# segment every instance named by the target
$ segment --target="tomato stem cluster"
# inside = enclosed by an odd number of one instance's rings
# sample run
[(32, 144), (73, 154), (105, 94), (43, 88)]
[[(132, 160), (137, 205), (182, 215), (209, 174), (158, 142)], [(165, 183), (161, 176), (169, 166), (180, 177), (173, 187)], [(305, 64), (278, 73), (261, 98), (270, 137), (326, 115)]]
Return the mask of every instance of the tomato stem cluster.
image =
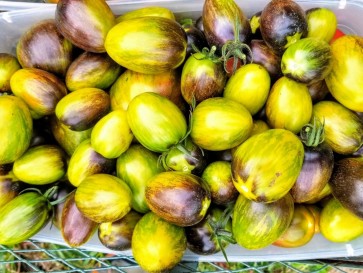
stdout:
[(318, 118), (314, 117), (312, 125), (311, 123), (306, 125), (301, 129), (300, 136), (301, 139), (304, 144), (309, 147), (315, 147), (322, 143), (324, 140), (324, 135), (325, 137), (324, 130), (324, 121), (322, 124), (321, 122)]
[[(244, 66), (247, 62), (247, 57), (249, 57), (251, 64), (253, 59), (252, 52), (250, 48), (247, 44), (241, 42), (240, 39), (240, 24), (236, 18), (234, 30), (235, 36), (234, 40), (230, 40), (225, 43), (222, 48), (222, 57), (221, 57), (224, 63), (224, 67), (227, 72), (227, 62), (229, 58), (233, 57), (233, 68), (232, 72), (234, 73), (236, 71), (238, 63), (238, 60), (241, 60)], [(248, 51), (245, 54), (244, 51)]]

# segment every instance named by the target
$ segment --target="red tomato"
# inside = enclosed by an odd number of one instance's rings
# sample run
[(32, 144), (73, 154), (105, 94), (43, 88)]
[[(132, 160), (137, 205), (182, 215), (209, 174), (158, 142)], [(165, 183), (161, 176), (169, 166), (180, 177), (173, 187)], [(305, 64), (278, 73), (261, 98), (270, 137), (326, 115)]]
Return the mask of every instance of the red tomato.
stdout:
[(345, 35), (345, 33), (339, 29), (336, 29), (336, 31), (333, 37), (330, 42), (331, 45), (334, 41), (340, 37)]
[(235, 71), (233, 68), (234, 59), (235, 58), (231, 57), (226, 61), (225, 65), (225, 69), (227, 73), (228, 78), (229, 77), (242, 65), (242, 61), (239, 59), (237, 59), (237, 65)]

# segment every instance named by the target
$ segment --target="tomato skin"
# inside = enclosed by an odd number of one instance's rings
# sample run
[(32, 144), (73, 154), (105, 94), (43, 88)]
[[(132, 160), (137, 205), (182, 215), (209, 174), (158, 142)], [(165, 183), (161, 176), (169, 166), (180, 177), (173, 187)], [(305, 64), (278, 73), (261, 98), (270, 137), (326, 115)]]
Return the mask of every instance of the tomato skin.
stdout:
[(241, 42), (246, 42), (249, 38), (251, 31), (249, 20), (241, 9), (234, 1), (222, 0), (207, 0), (204, 2), (202, 14), (203, 20), (203, 29), (207, 40), (210, 45), (215, 45), (219, 51), (222, 47), (227, 41), (235, 39), (235, 25), (237, 20), (239, 27), (239, 32), (238, 37)]
[(179, 171), (166, 171), (153, 176), (148, 182), (145, 191), (145, 195), (148, 206), (156, 214), (169, 222), (179, 226), (191, 226), (196, 224), (204, 218), (207, 212), (211, 202), (211, 195), (207, 186), (199, 176)]
[(118, 220), (125, 216), (131, 209), (132, 193), (128, 185), (121, 179), (115, 176), (101, 173), (102, 174), (94, 174), (85, 178), (77, 188), (75, 192), (75, 202), (77, 207), (82, 214), (89, 219), (97, 223), (109, 222), (113, 222)]
[(134, 228), (143, 215), (132, 210), (122, 218), (114, 222), (105, 222), (100, 224), (98, 230), (98, 237), (101, 243), (106, 247), (112, 250), (127, 250), (131, 248), (131, 242)]
[(126, 111), (122, 110), (115, 110), (117, 111), (112, 111), (100, 119), (95, 125), (92, 130), (91, 135), (91, 144), (94, 150), (106, 158), (111, 159), (117, 158), (129, 148), (133, 139), (133, 135), (127, 121)]
[(187, 133), (187, 123), (185, 117), (179, 108), (169, 100), (161, 95), (150, 92), (146, 92), (136, 96), (130, 103), (127, 110), (127, 117), (129, 125), (136, 139), (145, 147), (154, 152), (166, 152), (173, 146), (179, 143)]
[(217, 97), (207, 99), (198, 104), (192, 115), (191, 137), (193, 142), (203, 149), (214, 151), (226, 150), (234, 147), (240, 144), (249, 137), (253, 126), (253, 122), (252, 117), (248, 110), (241, 104), (230, 99), (221, 97)]
[(263, 66), (256, 64), (248, 64), (239, 68), (229, 79), (226, 85), (224, 90), (223, 97), (232, 99), (239, 102), (243, 105), (250, 111), (251, 115), (256, 114), (264, 105), (267, 99), (269, 93), (271, 80), (268, 72)]
[[(185, 230), (187, 241), (187, 245), (188, 249), (195, 253), (202, 255), (208, 255), (220, 252), (222, 245), (223, 248), (227, 247), (229, 243), (221, 239), (221, 247), (218, 242), (217, 235), (215, 231), (210, 224), (210, 220), (217, 223), (223, 220), (223, 211), (222, 207), (213, 206), (209, 210), (207, 215), (202, 221), (195, 225), (185, 228)], [(229, 218), (224, 227), (221, 227), (225, 230), (231, 232), (231, 219)]]
[(116, 165), (116, 175), (128, 184), (132, 192), (132, 208), (136, 211), (142, 213), (146, 213), (150, 210), (146, 202), (145, 194), (145, 190), (147, 183), (150, 178), (164, 170), (161, 165), (158, 161), (158, 154), (152, 152), (139, 144), (132, 144), (126, 151), (117, 158)]
[(132, 244), (131, 242), (132, 253), (137, 263), (147, 272), (167, 272), (180, 262), (187, 246), (187, 242), (184, 230), (183, 228), (172, 224), (164, 220), (152, 212), (149, 212), (142, 217), (135, 226), (132, 237)]
[(346, 155), (356, 152), (363, 144), (363, 123), (355, 113), (337, 102), (333, 101), (320, 101), (313, 106), (313, 116), (319, 119), (321, 123), (324, 123), (325, 136), (325, 140), (335, 153)]
[(116, 18), (116, 22), (119, 23), (119, 22), (135, 18), (147, 16), (153, 16), (169, 18), (170, 19), (175, 20), (175, 16), (173, 12), (170, 9), (159, 6), (149, 6), (147, 7), (140, 8), (130, 11), (129, 11), (117, 17)]
[(333, 152), (331, 148), (325, 141), (315, 147), (311, 147), (304, 145), (304, 162), (300, 173), (298, 178), (292, 188), (290, 192), (294, 199), (295, 203), (303, 203), (318, 198), (321, 192), (330, 179), (333, 170), (334, 164), (334, 157)]
[(363, 233), (363, 220), (359, 218), (349, 211), (348, 209), (344, 208), (338, 200), (332, 197), (323, 208), (321, 212), (320, 219), (320, 230), (323, 236), (328, 240), (334, 242), (348, 242), (362, 235)]
[(312, 110), (312, 101), (307, 87), (305, 84), (299, 83), (286, 77), (282, 77), (275, 82), (270, 91), (270, 93), (266, 103), (266, 114), (269, 125), (273, 128), (281, 128), (289, 130), (296, 134), (300, 131), (302, 127), (310, 121)]
[(333, 37), (332, 38), (329, 43), (331, 44), (336, 40), (341, 37), (345, 35), (345, 34), (342, 30), (338, 29), (336, 29), (336, 30)]
[(331, 44), (332, 60), (333, 66), (330, 74), (326, 78), (326, 83), (331, 94), (337, 101), (349, 109), (358, 112), (363, 112), (363, 98), (362, 94), (363, 84), (363, 37), (351, 35), (346, 35), (336, 40)]
[(306, 11), (306, 14), (308, 26), (308, 32), (307, 37), (312, 37), (320, 39), (326, 41), (328, 44), (337, 32), (337, 19), (335, 13), (329, 9), (322, 7), (318, 8), (312, 8)]
[(139, 73), (128, 69), (122, 73), (111, 87), (110, 91), (111, 109), (112, 110), (122, 109), (126, 111), (131, 100), (139, 94), (147, 92), (152, 92), (160, 94), (166, 97), (172, 101), (182, 109), (183, 103), (185, 103), (181, 94), (180, 88), (180, 74), (178, 70), (170, 70), (166, 72), (157, 74), (149, 74)]
[(186, 34), (182, 27), (174, 20), (166, 18), (154, 16), (141, 17), (129, 19), (121, 22), (116, 25), (108, 32), (105, 43), (105, 47), (107, 52), (117, 63), (126, 68), (137, 72), (149, 74), (155, 74), (165, 72), (171, 69), (175, 69), (182, 64), (186, 56), (187, 40)]
[(267, 203), (255, 202), (244, 197), (243, 194), (240, 194), (235, 204), (232, 219), (232, 230), (234, 237), (238, 244), (248, 249), (260, 249), (266, 247), (275, 241), (286, 231), (290, 224), (293, 217), (294, 205), (292, 197), (288, 194), (275, 202)]
[(239, 193), (236, 189), (233, 184), (231, 172), (231, 163), (227, 161), (213, 161), (207, 166), (203, 172), (201, 177), (208, 185), (211, 193), (212, 203), (220, 205), (227, 205), (232, 202), (236, 200), (239, 194)]
[(303, 162), (304, 154), (303, 144), (297, 136), (288, 130), (282, 129), (270, 129), (259, 134), (252, 136), (239, 146), (237, 148), (233, 154), (232, 159), (232, 175), (235, 187), (241, 193), (249, 199), (259, 202), (264, 202), (268, 203), (278, 200), (287, 194), (295, 182), (301, 170)]
[(293, 218), (289, 227), (282, 235), (278, 240), (273, 243), (275, 246), (292, 248), (293, 247), (299, 247), (304, 245), (308, 243), (313, 237), (315, 233), (315, 219), (313, 214), (306, 206), (302, 205), (294, 205), (294, 211)]
[(181, 92), (183, 97), (188, 104), (192, 104), (193, 98), (195, 99), (197, 103), (212, 97), (221, 96), (227, 79), (222, 63), (213, 61), (213, 60), (206, 57), (204, 53), (199, 52), (195, 53), (187, 59), (184, 65), (182, 70), (181, 83)]

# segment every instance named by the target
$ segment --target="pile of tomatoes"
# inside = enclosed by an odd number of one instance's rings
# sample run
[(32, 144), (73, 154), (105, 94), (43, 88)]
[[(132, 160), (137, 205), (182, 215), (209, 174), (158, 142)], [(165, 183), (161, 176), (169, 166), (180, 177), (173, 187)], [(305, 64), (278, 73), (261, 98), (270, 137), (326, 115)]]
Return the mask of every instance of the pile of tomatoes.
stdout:
[(12, 245), (29, 239), (51, 221), (60, 231), (66, 243), (73, 247), (83, 246), (96, 232), (101, 243), (113, 251), (131, 249), (135, 259), (145, 271), (158, 272), (172, 269), (182, 258), (187, 249), (201, 255), (210, 255), (224, 250), (230, 244), (237, 244), (246, 249), (261, 249), (271, 245), (282, 247), (297, 247), (307, 244), (319, 231), (329, 241), (340, 243), (351, 241), (363, 235), (363, 80), (363, 38), (356, 35), (345, 35), (337, 29), (337, 18), (333, 11), (323, 7), (306, 10), (293, 0), (272, 0), (249, 18), (234, 0), (205, 0), (200, 16), (197, 20), (176, 17), (172, 10), (159, 6), (150, 6), (133, 10), (116, 17), (105, 0), (59, 0), (54, 19), (43, 20), (29, 27), (18, 40), (15, 56), (8, 53), (0, 53), (0, 103), (2, 142), (0, 149), (0, 244)]

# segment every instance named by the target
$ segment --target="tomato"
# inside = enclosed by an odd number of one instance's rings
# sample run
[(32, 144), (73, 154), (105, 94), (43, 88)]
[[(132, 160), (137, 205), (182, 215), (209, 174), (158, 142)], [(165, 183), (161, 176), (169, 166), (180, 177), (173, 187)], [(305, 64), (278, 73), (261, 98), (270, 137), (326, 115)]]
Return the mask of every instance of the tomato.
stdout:
[(304, 245), (308, 243), (313, 237), (315, 233), (315, 219), (313, 214), (308, 208), (303, 205), (295, 205), (294, 210), (293, 218), (290, 225), (286, 231), (280, 236), (278, 240), (273, 243), (273, 245), (283, 247), (299, 247)]
[(330, 74), (326, 78), (326, 83), (331, 94), (335, 99), (343, 105), (351, 110), (359, 112), (363, 112), (363, 98), (362, 94), (363, 84), (363, 37), (351, 35), (346, 35), (336, 40), (331, 44), (332, 60), (333, 66)]
[(225, 217), (223, 209), (220, 207), (215, 206), (211, 207), (206, 216), (202, 221), (195, 225), (185, 228), (185, 230), (187, 241), (187, 246), (192, 252), (203, 255), (207, 255), (216, 253), (220, 251), (224, 248), (228, 246), (230, 241), (225, 237), (219, 235), (222, 233), (227, 234), (232, 236), (232, 231), (230, 215), (227, 215), (228, 219), (226, 220), (223, 218)]
[[(225, 64), (225, 70), (226, 72), (228, 77), (231, 77), (237, 69), (241, 67), (243, 64), (241, 60), (237, 58), (231, 57), (229, 58), (228, 58)], [(236, 62), (235, 66), (234, 63), (234, 62)]]
[(78, 145), (71, 157), (68, 164), (67, 175), (69, 181), (73, 186), (78, 187), (82, 180), (88, 176), (97, 173), (109, 173), (113, 170), (114, 166), (114, 159), (108, 159), (104, 157), (98, 153), (92, 148), (90, 139), (86, 139)]
[(175, 16), (173, 12), (169, 9), (164, 7), (158, 6), (147, 6), (149, 7), (139, 8), (129, 11), (117, 17), (116, 18), (116, 22), (119, 23), (119, 22), (134, 18), (142, 17), (147, 16), (154, 16), (168, 18), (174, 20), (175, 20)]
[(331, 44), (336, 40), (341, 37), (345, 35), (345, 33), (341, 30), (337, 28), (332, 38), (329, 43)]
[(132, 237), (132, 242), (131, 247), (133, 256), (142, 269), (148, 272), (163, 272), (168, 271), (178, 264), (181, 260), (187, 247), (187, 242), (184, 230), (183, 228), (172, 224), (162, 219), (152, 212), (149, 212), (142, 217), (135, 226)]
[(20, 243), (30, 238), (37, 233), (49, 222), (52, 208), (49, 200), (47, 194), (42, 195), (39, 191), (31, 191), (19, 195), (3, 206), (0, 212), (0, 243), (6, 245), (12, 245)]
[(117, 158), (116, 165), (116, 175), (128, 184), (132, 192), (132, 208), (137, 211), (141, 213), (146, 213), (150, 210), (146, 202), (145, 193), (145, 189), (147, 185), (149, 179), (160, 172), (164, 171), (159, 161), (159, 155), (147, 149), (139, 144), (132, 144), (128, 149)]
[[(65, 153), (63, 151), (59, 146), (53, 145), (41, 145), (29, 148), (22, 156), (15, 161), (13, 167), (13, 171), (16, 177), (20, 179), (20, 180), (29, 184), (40, 185), (49, 184), (57, 181), (62, 178), (65, 174), (67, 169)], [(40, 165), (43, 168), (39, 168)]]
[(228, 98), (218, 97), (214, 98), (210, 98), (203, 101), (193, 110), (191, 121), (191, 131), (190, 135), (194, 143), (204, 149), (214, 151), (226, 150), (234, 147), (240, 144), (248, 138), (251, 132), (253, 125), (252, 117), (248, 110), (241, 104)]
[(75, 194), (75, 202), (77, 207), (84, 216), (93, 221), (99, 223), (117, 221), (127, 214), (131, 209), (132, 192), (127, 184), (119, 178), (115, 176), (107, 174), (94, 174), (85, 178), (77, 188)]
[(176, 105), (166, 98), (158, 94), (150, 92), (146, 92), (136, 96), (130, 103), (127, 110), (127, 117), (129, 125), (136, 139), (145, 147), (154, 152), (166, 152), (173, 146), (178, 144), (185, 136), (187, 132), (187, 122), (184, 115)]
[(82, 245), (86, 243), (92, 236), (96, 231), (99, 225), (95, 222), (89, 219), (80, 212), (75, 203), (75, 193), (74, 191), (69, 195), (68, 195), (64, 203), (61, 216), (60, 227), (62, 236), (64, 240), (69, 246), (73, 247), (77, 247)]
[(130, 145), (133, 139), (133, 135), (127, 121), (126, 111), (122, 110), (117, 110), (109, 113), (99, 120), (95, 125), (92, 131), (91, 136), (91, 144), (94, 150), (106, 158), (110, 159), (119, 157), (122, 153), (126, 151)]
[(298, 177), (302, 167), (304, 155), (304, 151), (303, 144), (297, 136), (288, 130), (282, 129), (270, 129), (259, 134), (253, 136), (237, 147), (232, 157), (232, 175), (235, 187), (241, 193), (249, 199), (259, 202), (273, 202), (278, 200), (287, 194), (292, 187)]
[(290, 194), (288, 194), (275, 202), (267, 203), (256, 202), (248, 199), (242, 194), (240, 194), (235, 204), (232, 219), (232, 230), (234, 237), (238, 244), (248, 249), (260, 249), (268, 246), (278, 239), (288, 228), (293, 218), (294, 206), (293, 200)]
[[(31, 142), (33, 127), (33, 120), (29, 109), (22, 99), (14, 96), (2, 95), (4, 96), (0, 96), (0, 114), (3, 119), (7, 121), (0, 124), (0, 128), (3, 143), (0, 147), (0, 165), (5, 164), (12, 163), (22, 155), (28, 148)], [(13, 132), (17, 132), (16, 137)]]
[(297, 41), (286, 49), (283, 54), (281, 60), (281, 70), (284, 75), (296, 81), (309, 84), (323, 80), (330, 72), (332, 68), (332, 55), (330, 47), (328, 43), (319, 39), (308, 37), (310, 38), (304, 38)]
[(337, 32), (337, 19), (335, 14), (332, 10), (322, 7), (317, 8), (312, 8), (306, 11), (306, 14), (308, 26), (308, 33), (307, 37), (311, 37), (316, 38), (323, 40), (328, 43), (333, 37)]
[(333, 150), (335, 152), (339, 154), (344, 154), (348, 155), (357, 151), (363, 145), (363, 123), (355, 113), (337, 102), (333, 101), (320, 101), (313, 106), (313, 116), (319, 119), (321, 123), (324, 123), (325, 139), (327, 143)]
[(312, 102), (310, 94), (306, 85), (301, 83), (299, 83), (286, 77), (282, 77), (276, 81), (272, 87), (266, 103), (266, 115), (269, 125), (273, 128), (281, 128), (289, 130), (296, 134), (301, 130), (303, 126), (309, 122), (312, 114)]
[(196, 103), (198, 103), (209, 98), (222, 95), (227, 77), (221, 62), (216, 60), (213, 50), (205, 52), (197, 52), (190, 56), (186, 61), (182, 69), (181, 84), (181, 93), (186, 102), (191, 105), (194, 99)]
[(264, 105), (267, 99), (270, 90), (270, 86), (271, 80), (268, 72), (263, 66), (256, 64), (248, 64), (239, 68), (229, 79), (224, 89), (223, 97), (231, 99), (241, 103), (243, 105), (250, 111), (251, 115), (256, 114)]
[(321, 212), (320, 219), (320, 230), (323, 236), (328, 240), (334, 242), (348, 242), (362, 235), (363, 233), (363, 220), (358, 217), (342, 206), (340, 202), (337, 199), (333, 198), (328, 201), (328, 202), (323, 208)]
[(107, 52), (117, 63), (126, 68), (137, 72), (149, 74), (155, 74), (165, 72), (176, 68), (182, 64), (185, 58), (187, 45), (187, 38), (185, 32), (181, 26), (174, 20), (167, 18), (152, 16), (134, 18), (122, 21), (109, 30), (105, 42), (105, 47)]
[(107, 222), (99, 224), (98, 233), (98, 237), (101, 243), (106, 247), (113, 250), (126, 250), (131, 248), (131, 244), (133, 232), (135, 227), (138, 222), (142, 217), (142, 214), (136, 212), (132, 210), (122, 218), (114, 222)]
[(209, 164), (205, 169), (201, 177), (209, 187), (211, 193), (212, 203), (220, 205), (226, 205), (236, 200), (239, 194), (233, 184), (231, 172), (231, 163), (226, 161), (214, 161)]
[(126, 111), (131, 100), (136, 96), (142, 93), (149, 92), (158, 93), (168, 98), (181, 108), (184, 101), (181, 94), (180, 79), (180, 74), (178, 70), (170, 70), (163, 73), (153, 74), (145, 74), (129, 70), (125, 70), (118, 78), (112, 86), (110, 90), (111, 110), (122, 109)]
[(169, 222), (179, 226), (190, 226), (198, 223), (204, 218), (211, 203), (211, 196), (208, 187), (200, 177), (192, 174), (178, 171), (166, 171), (155, 175), (148, 181), (145, 191), (145, 195), (147, 203), (150, 209), (156, 214)]

